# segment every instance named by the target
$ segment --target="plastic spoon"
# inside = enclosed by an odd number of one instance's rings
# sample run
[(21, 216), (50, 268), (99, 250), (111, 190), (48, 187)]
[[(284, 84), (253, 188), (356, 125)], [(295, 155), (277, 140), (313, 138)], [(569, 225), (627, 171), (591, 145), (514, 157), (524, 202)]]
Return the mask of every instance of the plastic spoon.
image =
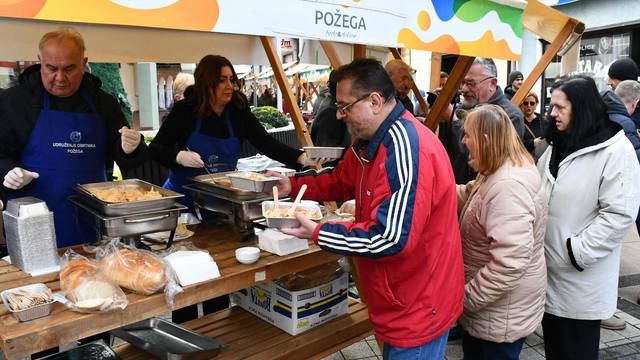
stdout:
[(273, 186), (274, 207), (273, 209), (274, 217), (280, 217), (278, 189), (277, 186)]
[(307, 188), (307, 184), (303, 184), (300, 189), (300, 190), (297, 195), (294, 202), (291, 207), (287, 210), (286, 215), (285, 217), (292, 216), (295, 210), (299, 204), (301, 200), (303, 195)]

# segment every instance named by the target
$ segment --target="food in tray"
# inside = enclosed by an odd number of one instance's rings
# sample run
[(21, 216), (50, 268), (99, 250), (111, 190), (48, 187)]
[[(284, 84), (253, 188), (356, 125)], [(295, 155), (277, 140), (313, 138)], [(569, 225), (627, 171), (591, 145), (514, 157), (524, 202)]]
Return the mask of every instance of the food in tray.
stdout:
[(250, 180), (257, 181), (265, 181), (270, 180), (272, 179), (261, 174), (253, 172), (239, 172), (234, 174), (234, 176), (236, 176), (246, 178)]
[(46, 304), (52, 302), (52, 294), (51, 290), (47, 287), (46, 291), (40, 292), (30, 291), (22, 289), (8, 293), (6, 296), (11, 311), (20, 311), (28, 309), (39, 305)]
[[(269, 209), (264, 212), (264, 217), (275, 218), (295, 218), (295, 213), (287, 210), (289, 208), (272, 208), (274, 209)], [(303, 214), (306, 218), (311, 219), (318, 219), (322, 218), (321, 213), (316, 209), (306, 209), (299, 206), (294, 212), (299, 212)]]
[(122, 287), (135, 291), (142, 294), (149, 295), (161, 290), (165, 285), (166, 281), (165, 270), (165, 264), (156, 256), (150, 253), (136, 250), (120, 249), (109, 254), (101, 260), (100, 267), (104, 271), (108, 278), (115, 282)]
[(117, 185), (108, 189), (97, 189), (92, 191), (92, 194), (99, 199), (108, 203), (122, 203), (138, 201), (159, 199), (162, 198), (162, 194), (154, 189), (147, 190), (142, 188), (136, 188)]
[(213, 178), (212, 180), (215, 184), (226, 187), (231, 188), (232, 186), (231, 181), (229, 178), (225, 177), (220, 177), (216, 178)]

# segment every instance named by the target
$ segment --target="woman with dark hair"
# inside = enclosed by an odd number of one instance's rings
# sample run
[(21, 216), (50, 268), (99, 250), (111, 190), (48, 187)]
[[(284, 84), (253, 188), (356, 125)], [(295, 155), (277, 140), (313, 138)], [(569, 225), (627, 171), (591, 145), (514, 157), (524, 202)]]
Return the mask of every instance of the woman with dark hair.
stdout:
[(622, 241), (636, 217), (640, 203), (640, 168), (633, 147), (618, 124), (609, 120), (604, 103), (592, 78), (578, 75), (559, 80), (552, 88), (550, 122), (546, 136), (551, 145), (539, 160), (538, 167), (542, 180), (542, 188), (549, 197), (549, 208), (545, 242), (548, 285), (543, 326), (547, 359), (597, 359), (600, 335), (600, 321), (612, 316), (616, 309), (618, 274)]
[(164, 186), (168, 188), (186, 194), (184, 203), (192, 209), (192, 201), (182, 187), (190, 178), (207, 173), (235, 170), (240, 153), (242, 140), (247, 140), (263, 154), (288, 166), (298, 168), (302, 165), (313, 165), (303, 152), (281, 143), (270, 136), (249, 109), (247, 99), (237, 88), (237, 76), (230, 61), (224, 57), (216, 55), (207, 55), (198, 63), (194, 75), (193, 95), (175, 103), (173, 107), (150, 146), (152, 157), (172, 170)]

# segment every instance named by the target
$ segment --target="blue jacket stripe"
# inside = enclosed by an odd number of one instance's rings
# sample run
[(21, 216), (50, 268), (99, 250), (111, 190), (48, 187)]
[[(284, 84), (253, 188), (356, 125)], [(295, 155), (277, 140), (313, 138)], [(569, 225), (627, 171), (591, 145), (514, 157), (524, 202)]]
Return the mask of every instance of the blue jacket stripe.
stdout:
[(417, 164), (414, 164), (414, 156), (418, 156), (419, 144), (411, 144), (410, 133), (415, 137), (415, 142), (419, 141), (414, 129), (408, 131), (407, 126), (412, 127), (410, 122), (401, 120), (394, 123), (389, 130), (389, 136), (392, 148), (387, 149), (393, 154), (387, 158), (386, 167), (390, 184), (393, 191), (389, 199), (382, 203), (378, 211), (377, 218), (379, 225), (374, 225), (367, 230), (359, 229), (353, 229), (349, 231), (341, 224), (324, 224), (319, 232), (318, 239), (319, 244), (340, 253), (374, 257), (388, 256), (400, 252), (407, 241), (411, 224), (411, 212), (407, 211), (409, 207), (409, 203), (413, 201), (417, 182), (416, 173)]

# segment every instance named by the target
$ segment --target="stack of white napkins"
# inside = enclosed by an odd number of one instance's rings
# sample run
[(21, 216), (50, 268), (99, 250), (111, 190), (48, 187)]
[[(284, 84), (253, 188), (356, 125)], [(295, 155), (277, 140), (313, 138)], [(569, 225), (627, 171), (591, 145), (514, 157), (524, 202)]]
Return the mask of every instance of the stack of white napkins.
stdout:
[(211, 256), (207, 252), (201, 251), (185, 251), (181, 250), (170, 254), (164, 258), (170, 265), (176, 274), (181, 285), (185, 286), (213, 279), (217, 278), (221, 276), (217, 265)]
[(278, 255), (283, 256), (296, 252), (308, 249), (309, 248), (307, 240), (288, 235), (274, 229), (267, 229), (258, 233), (259, 244), (259, 248), (265, 251), (273, 253)]

